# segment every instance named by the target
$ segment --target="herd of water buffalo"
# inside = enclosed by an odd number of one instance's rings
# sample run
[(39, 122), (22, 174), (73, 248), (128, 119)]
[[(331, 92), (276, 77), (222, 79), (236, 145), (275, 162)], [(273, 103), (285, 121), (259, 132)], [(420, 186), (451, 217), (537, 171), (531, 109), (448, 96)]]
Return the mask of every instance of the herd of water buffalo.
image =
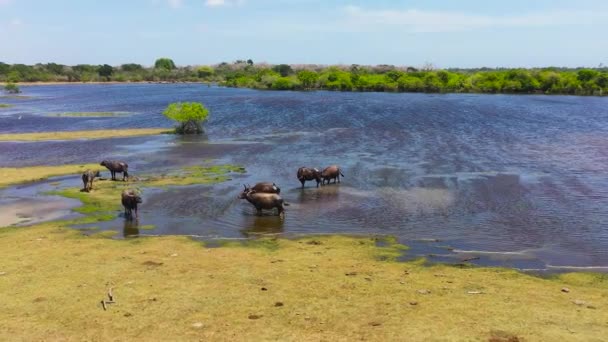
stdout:
[[(244, 189), (239, 196), (240, 199), (245, 199), (255, 207), (259, 215), (263, 210), (272, 210), (276, 208), (279, 216), (284, 215), (284, 207), (285, 203), (280, 194), (281, 190), (275, 183), (265, 182), (260, 182), (253, 186), (243, 185)], [(339, 166), (335, 165), (331, 165), (321, 171), (315, 168), (300, 167), (297, 172), (297, 177), (300, 182), (303, 190), (306, 181), (316, 181), (316, 186), (328, 184), (332, 181), (340, 183), (340, 176), (344, 177)], [(125, 217), (129, 218), (138, 217), (138, 204), (142, 203), (141, 196), (137, 190), (131, 189), (124, 189), (121, 194), (121, 202), (124, 208)], [(123, 173), (123, 182), (129, 177), (128, 172), (128, 164), (121, 161), (114, 161), (104, 160), (99, 164), (105, 167), (110, 171), (112, 180), (116, 180), (116, 173)], [(86, 170), (81, 177), (84, 185), (83, 191), (88, 192), (92, 189), (94, 177), (101, 177), (99, 171)]]

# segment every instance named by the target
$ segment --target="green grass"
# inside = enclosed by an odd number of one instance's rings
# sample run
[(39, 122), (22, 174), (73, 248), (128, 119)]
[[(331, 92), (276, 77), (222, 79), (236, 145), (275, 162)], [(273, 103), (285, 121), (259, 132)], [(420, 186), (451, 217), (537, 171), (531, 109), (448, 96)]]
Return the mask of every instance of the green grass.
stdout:
[(3, 108), (10, 108), (14, 106), (10, 104), (6, 104), (0, 103), (0, 109)]

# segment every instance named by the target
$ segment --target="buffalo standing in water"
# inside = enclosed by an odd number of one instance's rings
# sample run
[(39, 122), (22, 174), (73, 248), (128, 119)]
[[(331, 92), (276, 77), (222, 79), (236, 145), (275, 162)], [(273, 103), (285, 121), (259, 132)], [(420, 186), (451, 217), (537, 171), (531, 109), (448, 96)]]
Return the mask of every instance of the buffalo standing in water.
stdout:
[(297, 172), (297, 177), (299, 181), (300, 181), (302, 185), (302, 189), (304, 188), (305, 182), (306, 181), (316, 180), (317, 184), (317, 189), (322, 180), (321, 177), (321, 173), (318, 169), (314, 168), (300, 167)]
[(111, 178), (112, 180), (116, 180), (116, 173), (123, 173), (123, 181), (125, 181), (128, 176), (128, 164), (124, 162), (118, 161), (111, 161), (105, 160), (100, 163), (101, 166), (105, 166), (111, 173)]
[(322, 182), (323, 186), (327, 180), (327, 184), (330, 184), (330, 182), (333, 178), (335, 184), (337, 179), (337, 183), (340, 183), (340, 176), (344, 177), (338, 165), (333, 165), (326, 168), (321, 172)]
[(254, 190), (250, 190), (240, 196), (245, 199), (255, 207), (258, 215), (261, 215), (262, 209), (271, 210), (277, 208), (279, 217), (284, 215), (284, 201), (278, 194), (274, 193), (264, 193), (258, 192)]
[(130, 189), (124, 189), (121, 195), (121, 201), (123, 206), (125, 210), (125, 217), (133, 218), (133, 212), (134, 210), (136, 220), (138, 217), (138, 204), (142, 203), (141, 197), (137, 191)]
[(88, 192), (92, 190), (94, 178), (96, 177), (100, 177), (100, 175), (99, 171), (95, 171), (87, 170), (82, 174), (82, 180), (84, 184), (84, 188), (82, 189), (86, 192)]
[(249, 191), (254, 190), (259, 193), (273, 193), (280, 194), (281, 189), (274, 183), (266, 182), (261, 182), (256, 184), (256, 185), (252, 187), (248, 185), (243, 184), (244, 188), (242, 192), (239, 197), (241, 199), (245, 199), (245, 196)]

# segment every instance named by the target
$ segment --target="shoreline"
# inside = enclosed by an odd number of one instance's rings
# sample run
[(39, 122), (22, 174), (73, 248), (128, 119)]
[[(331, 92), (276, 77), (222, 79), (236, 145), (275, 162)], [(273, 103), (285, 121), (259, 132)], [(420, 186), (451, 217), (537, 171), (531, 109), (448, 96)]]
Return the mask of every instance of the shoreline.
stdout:
[[(121, 81), (109, 81), (103, 82), (99, 81), (83, 82), (52, 81), (44, 82), (46, 81), (38, 81), (36, 82), (20, 82), (14, 83), (18, 86), (27, 86), (50, 85), (105, 85), (128, 84), (209, 84), (214, 82), (194, 81)], [(4, 82), (0, 82), (0, 87), (3, 87), (8, 83)]]

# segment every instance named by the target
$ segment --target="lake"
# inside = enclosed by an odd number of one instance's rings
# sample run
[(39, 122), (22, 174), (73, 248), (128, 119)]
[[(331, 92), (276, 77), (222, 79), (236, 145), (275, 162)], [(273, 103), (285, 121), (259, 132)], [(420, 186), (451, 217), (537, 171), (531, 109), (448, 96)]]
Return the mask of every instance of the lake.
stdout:
[[(484, 265), (497, 265), (531, 269), (608, 269), (608, 98), (593, 97), (450, 94), (417, 94), (262, 91), (213, 87), (197, 84), (123, 84), (115, 85), (78, 85), (22, 86), (26, 99), (0, 98), (15, 107), (0, 109), (0, 133), (156, 127), (169, 127), (173, 125), (160, 114), (169, 102), (200, 101), (212, 111), (205, 136), (185, 138), (170, 135), (120, 139), (26, 143), (0, 142), (0, 167), (98, 162), (109, 157), (128, 161), (132, 175), (156, 173), (210, 161), (244, 165), (248, 173), (218, 185), (145, 190), (139, 225), (156, 225), (154, 230), (140, 230), (118, 219), (101, 224), (101, 228), (142, 235), (185, 234), (203, 239), (256, 237), (260, 234), (387, 234), (412, 247), (408, 256), (426, 256), (431, 261), (459, 262), (466, 259)], [(284, 199), (289, 203), (284, 221), (271, 215), (256, 216), (252, 206), (236, 198), (244, 182), (273, 181), (281, 187)], [(299, 166), (322, 167), (338, 163), (345, 174), (341, 184), (316, 188), (311, 181), (303, 191), (295, 175)], [(3, 198), (38, 199), (45, 183), (9, 188), (0, 192)], [(64, 112), (117, 112), (113, 117), (64, 117)], [(79, 175), (59, 179), (67, 185), (80, 185)]]

